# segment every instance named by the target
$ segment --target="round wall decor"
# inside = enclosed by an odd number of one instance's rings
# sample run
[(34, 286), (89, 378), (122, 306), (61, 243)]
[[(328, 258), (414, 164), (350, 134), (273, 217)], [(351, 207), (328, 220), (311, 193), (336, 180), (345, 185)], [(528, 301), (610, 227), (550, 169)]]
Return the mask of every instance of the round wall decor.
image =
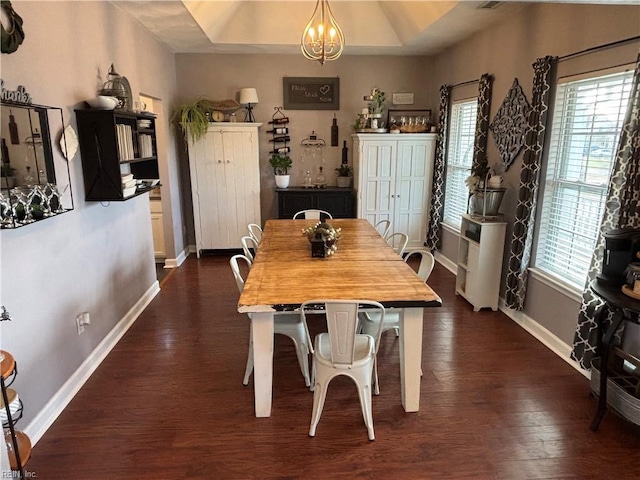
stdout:
[(1, 0), (0, 5), (2, 14), (1, 35), (1, 52), (9, 54), (15, 52), (22, 43), (23, 43), (25, 36), (22, 26), (23, 22), (22, 18), (16, 13), (12, 6), (10, 1), (6, 0)]

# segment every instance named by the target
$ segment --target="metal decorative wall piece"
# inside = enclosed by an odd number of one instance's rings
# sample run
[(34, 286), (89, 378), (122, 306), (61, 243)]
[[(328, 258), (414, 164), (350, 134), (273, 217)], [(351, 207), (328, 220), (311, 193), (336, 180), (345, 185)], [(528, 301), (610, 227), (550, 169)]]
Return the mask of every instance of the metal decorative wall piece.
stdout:
[(531, 108), (516, 78), (489, 127), (493, 133), (494, 138), (505, 167), (505, 171), (509, 168), (521, 150), (524, 145), (529, 113)]
[(25, 36), (23, 28), (23, 19), (15, 11), (12, 6), (10, 1), (6, 0), (2, 0), (0, 7), (6, 19), (7, 25), (7, 29), (5, 29), (5, 24), (1, 25), (1, 36), (0, 41), (2, 53), (10, 54), (16, 51), (21, 44), (23, 43)]

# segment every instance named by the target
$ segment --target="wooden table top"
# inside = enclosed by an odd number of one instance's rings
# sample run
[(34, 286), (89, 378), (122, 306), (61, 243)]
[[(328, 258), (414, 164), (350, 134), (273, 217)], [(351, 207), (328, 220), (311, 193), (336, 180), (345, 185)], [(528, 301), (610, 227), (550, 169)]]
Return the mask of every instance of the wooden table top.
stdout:
[(301, 229), (315, 224), (318, 220), (270, 220), (266, 223), (259, 248), (238, 303), (238, 311), (242, 313), (275, 311), (297, 307), (305, 301), (313, 299), (357, 299), (378, 301), (388, 307), (429, 307), (442, 305), (439, 296), (417, 276), (413, 270), (387, 243), (366, 219), (335, 219), (328, 221), (334, 228), (342, 228), (342, 235), (337, 245), (338, 249), (334, 255), (324, 258), (311, 258), (311, 245)]

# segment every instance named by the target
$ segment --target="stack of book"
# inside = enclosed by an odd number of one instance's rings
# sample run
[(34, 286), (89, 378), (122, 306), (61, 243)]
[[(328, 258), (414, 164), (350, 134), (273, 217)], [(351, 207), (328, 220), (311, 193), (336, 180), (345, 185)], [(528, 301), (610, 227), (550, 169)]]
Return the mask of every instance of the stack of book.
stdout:
[(132, 129), (130, 125), (124, 124), (116, 124), (116, 128), (118, 148), (119, 157), (121, 162), (134, 159), (135, 157), (134, 149), (133, 144)]
[(140, 157), (145, 158), (152, 157), (153, 155), (152, 136), (147, 134), (140, 134), (138, 137), (139, 141)]
[(121, 174), (122, 182), (123, 197), (126, 198), (135, 194), (136, 190), (136, 180), (132, 174)]

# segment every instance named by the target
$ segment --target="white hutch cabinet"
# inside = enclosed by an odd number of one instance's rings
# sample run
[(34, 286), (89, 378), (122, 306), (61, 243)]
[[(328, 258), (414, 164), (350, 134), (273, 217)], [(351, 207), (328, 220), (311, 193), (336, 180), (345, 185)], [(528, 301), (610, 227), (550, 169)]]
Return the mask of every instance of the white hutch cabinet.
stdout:
[(506, 228), (506, 222), (502, 221), (478, 218), (466, 214), (462, 216), (457, 263), (456, 293), (464, 297), (474, 307), (474, 311), (478, 311), (482, 308), (490, 308), (494, 311), (498, 310), (499, 293)]
[(360, 134), (352, 134), (353, 143), (354, 185), (357, 191), (357, 217), (367, 219), (374, 225), (381, 220), (391, 220), (391, 232), (402, 232), (409, 236), (407, 250), (418, 247), (423, 247), (427, 232), (436, 141), (437, 134)]
[(205, 250), (242, 248), (240, 238), (247, 235), (247, 224), (252, 223), (261, 224), (260, 199), (260, 182), (258, 128), (263, 124), (257, 123), (210, 123), (206, 135), (195, 143), (190, 141), (188, 146), (196, 242), (198, 257)]

